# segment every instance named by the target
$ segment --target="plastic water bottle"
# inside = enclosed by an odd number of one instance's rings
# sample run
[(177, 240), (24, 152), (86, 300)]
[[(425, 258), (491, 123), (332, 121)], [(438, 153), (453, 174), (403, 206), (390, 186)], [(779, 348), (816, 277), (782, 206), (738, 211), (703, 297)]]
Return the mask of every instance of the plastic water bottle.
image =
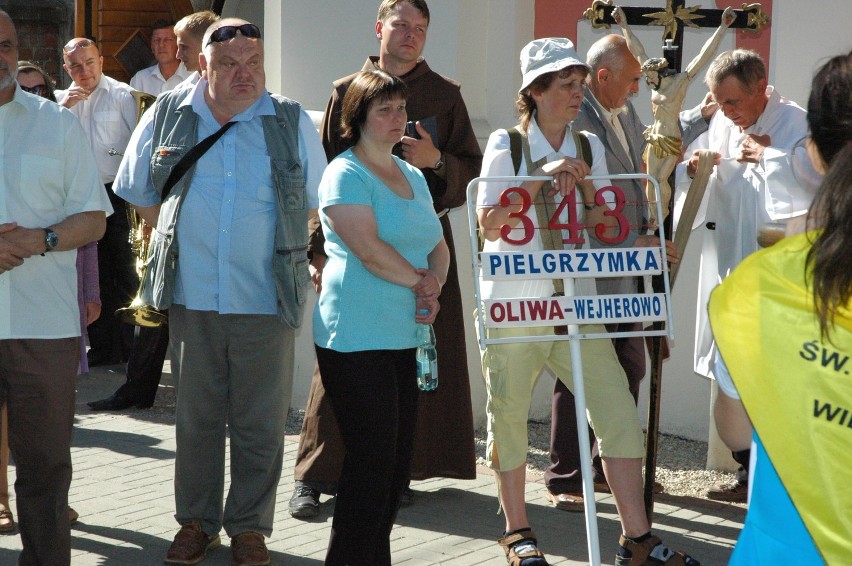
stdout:
[(419, 389), (423, 391), (432, 391), (436, 389), (438, 385), (438, 372), (436, 342), (434, 331), (432, 325), (422, 324), (417, 324), (417, 334), (419, 345), (416, 350), (417, 370), (417, 381)]

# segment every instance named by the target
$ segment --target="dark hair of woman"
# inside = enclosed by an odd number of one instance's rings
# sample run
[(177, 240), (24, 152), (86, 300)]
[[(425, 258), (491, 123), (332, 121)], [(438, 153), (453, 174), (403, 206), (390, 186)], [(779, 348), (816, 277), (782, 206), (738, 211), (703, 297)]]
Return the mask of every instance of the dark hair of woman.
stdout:
[(341, 106), (341, 136), (354, 145), (359, 141), (362, 128), (366, 121), (370, 107), (373, 102), (382, 102), (396, 98), (407, 99), (407, 87), (403, 81), (383, 71), (377, 70), (359, 72), (348, 87)]
[(807, 266), (812, 284), (814, 300), (822, 336), (828, 339), (838, 309), (847, 307), (852, 297), (852, 189), (852, 52), (846, 55), (832, 58), (815, 75), (808, 104), (808, 121), (813, 142), (825, 162), (827, 170), (809, 213), (809, 224), (819, 228), (807, 257)]
[(47, 95), (43, 97), (55, 102), (57, 102), (54, 92), (55, 86), (55, 82), (40, 65), (30, 61), (22, 60), (18, 62), (18, 74), (23, 73), (27, 74), (32, 73), (36, 73), (40, 74), (45, 84), (47, 91)]
[(554, 80), (558, 78), (563, 79), (568, 77), (577, 70), (583, 73), (585, 77), (588, 73), (588, 69), (583, 66), (576, 65), (567, 67), (558, 71), (549, 72), (539, 76), (527, 87), (520, 92), (516, 101), (516, 107), (519, 117), (519, 122), (523, 130), (528, 130), (529, 124), (536, 109), (536, 103), (532, 96), (532, 92), (539, 93), (545, 91), (550, 87)]

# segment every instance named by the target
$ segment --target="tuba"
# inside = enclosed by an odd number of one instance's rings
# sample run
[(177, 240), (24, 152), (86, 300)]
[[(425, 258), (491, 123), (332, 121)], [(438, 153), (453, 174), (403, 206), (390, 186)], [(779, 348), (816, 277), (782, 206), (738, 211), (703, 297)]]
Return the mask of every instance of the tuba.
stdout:
[[(150, 229), (146, 227), (143, 220), (129, 203), (126, 207), (128, 223), (130, 228), (129, 239), (131, 250), (136, 259), (135, 268), (137, 275), (140, 279), (140, 286), (134, 298), (128, 306), (115, 311), (115, 315), (124, 322), (138, 326), (147, 327), (157, 327), (168, 323), (167, 315), (145, 304), (141, 298), (142, 283), (144, 279), (148, 256), (148, 247), (150, 236)], [(138, 91), (133, 91), (132, 94), (137, 105), (136, 123), (138, 124), (142, 116), (156, 101), (156, 96)], [(115, 155), (119, 155), (116, 151)]]

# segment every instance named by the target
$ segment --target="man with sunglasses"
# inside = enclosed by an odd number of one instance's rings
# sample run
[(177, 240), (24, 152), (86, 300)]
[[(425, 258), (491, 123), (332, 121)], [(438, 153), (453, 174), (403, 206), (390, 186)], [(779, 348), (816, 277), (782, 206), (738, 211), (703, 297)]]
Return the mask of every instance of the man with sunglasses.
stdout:
[[(68, 494), (72, 473), (70, 447), (74, 414), (75, 380), (80, 357), (80, 313), (77, 302), (76, 248), (100, 238), (106, 226), (105, 215), (113, 212), (102, 186), (91, 148), (80, 141), (85, 134), (74, 116), (54, 103), (17, 88), (18, 38), (13, 21), (0, 9), (0, 146), (3, 150), (0, 184), (0, 373), (0, 390), (4, 391), (8, 410), (9, 445), (16, 464), (16, 499), (23, 550), (16, 564), (70, 565)], [(13, 561), (4, 555), (4, 563)]]
[(133, 327), (112, 315), (119, 308), (127, 306), (135, 294), (138, 284), (129, 238), (129, 227), (124, 201), (117, 197), (111, 189), (121, 158), (136, 122), (136, 105), (130, 86), (103, 74), (103, 58), (96, 43), (89, 38), (73, 38), (63, 48), (64, 68), (73, 81), (68, 90), (56, 90), (55, 95), (59, 104), (69, 109), (79, 119), (94, 152), (101, 178), (116, 214), (111, 215), (107, 220), (107, 231), (98, 243), (99, 281), (103, 315), (88, 327), (90, 349), (88, 353), (89, 366), (113, 365), (127, 361), (132, 347)]
[[(327, 161), (313, 123), (297, 102), (266, 92), (263, 42), (257, 25), (230, 17), (214, 23), (204, 35), (200, 65), (205, 76), (192, 88), (161, 93), (153, 109), (144, 115), (131, 140), (116, 181), (116, 192), (131, 203), (153, 228), (149, 269), (158, 284), (143, 288), (143, 296), (156, 308), (169, 308), (172, 370), (177, 386), (175, 484), (176, 519), (182, 525), (165, 557), (166, 564), (195, 564), (220, 543), (221, 528), (231, 537), (232, 565), (268, 565), (270, 558), (263, 539), (272, 532), (276, 490), (282, 467), (285, 422), (291, 396), (295, 330), (301, 323), (309, 275), (307, 268), (307, 220), (318, 204), (317, 189)], [(223, 509), (226, 430), (230, 438), (230, 488)], [(173, 185), (167, 182), (173, 171), (181, 169), (190, 150), (196, 160)]]

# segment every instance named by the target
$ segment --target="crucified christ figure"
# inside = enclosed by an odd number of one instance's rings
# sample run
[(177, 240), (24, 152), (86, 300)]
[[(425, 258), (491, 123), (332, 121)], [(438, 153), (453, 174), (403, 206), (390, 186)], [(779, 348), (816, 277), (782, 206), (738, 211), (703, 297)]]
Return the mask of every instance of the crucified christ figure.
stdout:
[[(647, 84), (652, 90), (651, 100), (654, 123), (645, 130), (644, 137), (648, 143), (644, 156), (648, 174), (657, 180), (660, 186), (664, 220), (667, 215), (672, 191), (668, 180), (683, 152), (679, 122), (679, 116), (690, 82), (698, 72), (714, 55), (725, 32), (737, 17), (731, 7), (726, 8), (722, 15), (722, 23), (704, 45), (698, 55), (690, 62), (685, 71), (678, 73), (669, 68), (666, 58), (649, 58), (642, 45), (629, 28), (623, 10), (617, 5), (612, 14), (615, 21), (621, 28), (629, 49), (639, 62)], [(652, 226), (657, 224), (656, 197), (653, 185), (649, 182), (645, 189), (650, 205), (650, 222)]]

